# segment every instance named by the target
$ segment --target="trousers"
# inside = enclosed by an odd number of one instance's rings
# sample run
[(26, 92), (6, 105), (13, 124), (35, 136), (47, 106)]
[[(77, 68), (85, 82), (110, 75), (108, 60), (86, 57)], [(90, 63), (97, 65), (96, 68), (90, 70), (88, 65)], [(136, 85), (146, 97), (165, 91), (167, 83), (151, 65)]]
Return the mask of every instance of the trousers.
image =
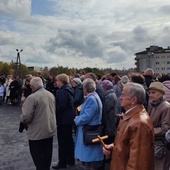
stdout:
[(29, 146), (31, 155), (34, 163), (36, 167), (36, 170), (50, 170), (51, 162), (52, 158), (53, 144), (53, 137), (50, 137), (50, 138), (39, 140), (29, 140)]
[(62, 166), (66, 166), (67, 164), (70, 165), (74, 165), (75, 163), (74, 154), (74, 150), (73, 133), (72, 135), (73, 131), (73, 125), (58, 125), (57, 128), (58, 145), (59, 149), (58, 150), (59, 159), (59, 163), (58, 164)]

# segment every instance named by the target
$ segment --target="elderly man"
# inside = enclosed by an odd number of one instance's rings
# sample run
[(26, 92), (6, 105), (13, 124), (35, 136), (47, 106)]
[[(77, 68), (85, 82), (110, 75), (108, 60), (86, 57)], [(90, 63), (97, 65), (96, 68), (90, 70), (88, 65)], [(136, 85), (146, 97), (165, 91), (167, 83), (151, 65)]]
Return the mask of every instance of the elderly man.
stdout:
[(154, 170), (154, 135), (153, 126), (151, 122), (150, 118), (143, 105), (143, 103), (145, 100), (145, 92), (144, 88), (140, 85), (135, 83), (125, 83), (122, 93), (120, 97), (121, 105), (126, 111), (119, 123), (115, 140), (114, 144), (106, 145), (106, 149), (103, 148), (104, 153), (108, 156), (111, 156), (112, 158), (110, 170)]
[(22, 109), (21, 122), (27, 124), (28, 128), (27, 130), (27, 134), (29, 142), (30, 152), (37, 170), (50, 170), (51, 161), (52, 157), (53, 141), (53, 137), (55, 133), (56, 129), (55, 102), (55, 100), (54, 95), (43, 88), (43, 83), (41, 79), (42, 78), (37, 77), (33, 78), (32, 78), (30, 82), (33, 93), (27, 97), (22, 107)]
[(149, 87), (151, 83), (155, 81), (154, 76), (154, 70), (150, 68), (148, 68), (144, 71), (144, 75), (143, 75), (145, 78), (145, 82), (147, 87)]

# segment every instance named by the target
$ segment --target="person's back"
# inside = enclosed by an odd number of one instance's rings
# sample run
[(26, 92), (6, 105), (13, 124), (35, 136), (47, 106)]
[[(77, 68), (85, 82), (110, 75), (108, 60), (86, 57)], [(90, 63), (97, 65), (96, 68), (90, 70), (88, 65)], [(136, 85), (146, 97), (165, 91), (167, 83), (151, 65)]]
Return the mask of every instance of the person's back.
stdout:
[(107, 135), (108, 135), (108, 139), (105, 140), (106, 143), (110, 143), (114, 141), (115, 136), (116, 132), (116, 116), (118, 113), (119, 108), (118, 107), (118, 103), (116, 95), (113, 89), (113, 85), (111, 81), (107, 80), (103, 80), (101, 83), (101, 85), (103, 89), (104, 93), (104, 97), (103, 110), (102, 122), (104, 129), (104, 134)]
[[(41, 88), (32, 94), (28, 96), (22, 107), (23, 114), (29, 110), (31, 111), (31, 110), (35, 109), (34, 111), (34, 115), (30, 116), (31, 123), (30, 121), (28, 120), (28, 132), (27, 130), (28, 139), (33, 140), (37, 140), (50, 137), (55, 135), (56, 126), (55, 111), (55, 99), (53, 95), (49, 92), (43, 88)], [(34, 102), (34, 106), (29, 104), (33, 104)], [(34, 116), (33, 120), (32, 117), (32, 116)]]
[(84, 125), (97, 125), (101, 124), (102, 112), (102, 104), (98, 94), (95, 92), (96, 86), (96, 84), (92, 79), (88, 78), (83, 81), (83, 88), (84, 94), (86, 97), (85, 101), (80, 112), (80, 115), (75, 117), (75, 123), (77, 126), (77, 131), (75, 139), (75, 158), (80, 160), (85, 167), (89, 169), (98, 169), (102, 167), (103, 161), (104, 155), (103, 157), (102, 146), (100, 145), (93, 145), (84, 143), (83, 136), (83, 131)]
[(103, 122), (105, 126), (105, 134), (111, 136), (115, 136), (116, 132), (116, 116), (118, 113), (118, 103), (117, 98), (113, 90), (114, 89), (112, 89), (108, 90), (105, 94), (105, 97), (104, 102), (105, 100), (103, 107)]
[[(27, 97), (22, 107), (21, 123), (26, 124), (27, 128), (27, 137), (28, 137), (30, 153), (31, 155), (37, 170), (45, 170), (50, 169), (51, 162), (53, 149), (53, 137), (55, 134), (56, 128), (55, 103), (55, 99), (53, 95), (51, 93), (44, 89), (42, 80), (38, 77), (34, 77), (36, 78), (32, 78), (30, 82), (32, 91), (33, 93)], [(19, 131), (22, 132), (21, 130), (19, 127)]]

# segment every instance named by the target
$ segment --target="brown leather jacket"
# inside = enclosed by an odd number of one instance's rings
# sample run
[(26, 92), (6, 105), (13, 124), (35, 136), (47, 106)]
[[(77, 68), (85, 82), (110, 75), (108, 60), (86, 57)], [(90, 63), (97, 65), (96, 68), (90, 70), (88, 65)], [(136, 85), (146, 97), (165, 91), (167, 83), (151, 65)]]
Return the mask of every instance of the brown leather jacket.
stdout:
[(138, 105), (122, 117), (124, 118), (120, 120), (112, 153), (112, 159), (111, 163), (110, 170), (154, 170), (154, 133), (153, 126), (151, 122), (150, 118), (143, 105)]

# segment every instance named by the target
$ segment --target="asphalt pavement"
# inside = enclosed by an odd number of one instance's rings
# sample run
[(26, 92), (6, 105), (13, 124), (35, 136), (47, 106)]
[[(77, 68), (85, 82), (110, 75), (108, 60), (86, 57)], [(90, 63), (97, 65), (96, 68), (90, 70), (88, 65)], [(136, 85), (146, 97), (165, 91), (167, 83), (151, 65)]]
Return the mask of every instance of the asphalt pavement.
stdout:
[[(19, 106), (14, 106), (3, 104), (1, 105), (0, 106), (0, 170), (34, 170), (36, 169), (31, 157), (29, 150), (28, 142), (27, 137), (26, 131), (24, 129), (23, 133), (19, 133), (18, 129), (19, 127), (20, 118), (21, 112), (21, 107)], [(58, 147), (57, 143), (56, 136), (54, 136), (53, 150), (52, 165), (57, 163), (58, 161)], [(79, 161), (76, 161), (76, 165), (72, 167), (68, 167), (65, 169), (70, 170), (84, 170), (84, 168)]]

